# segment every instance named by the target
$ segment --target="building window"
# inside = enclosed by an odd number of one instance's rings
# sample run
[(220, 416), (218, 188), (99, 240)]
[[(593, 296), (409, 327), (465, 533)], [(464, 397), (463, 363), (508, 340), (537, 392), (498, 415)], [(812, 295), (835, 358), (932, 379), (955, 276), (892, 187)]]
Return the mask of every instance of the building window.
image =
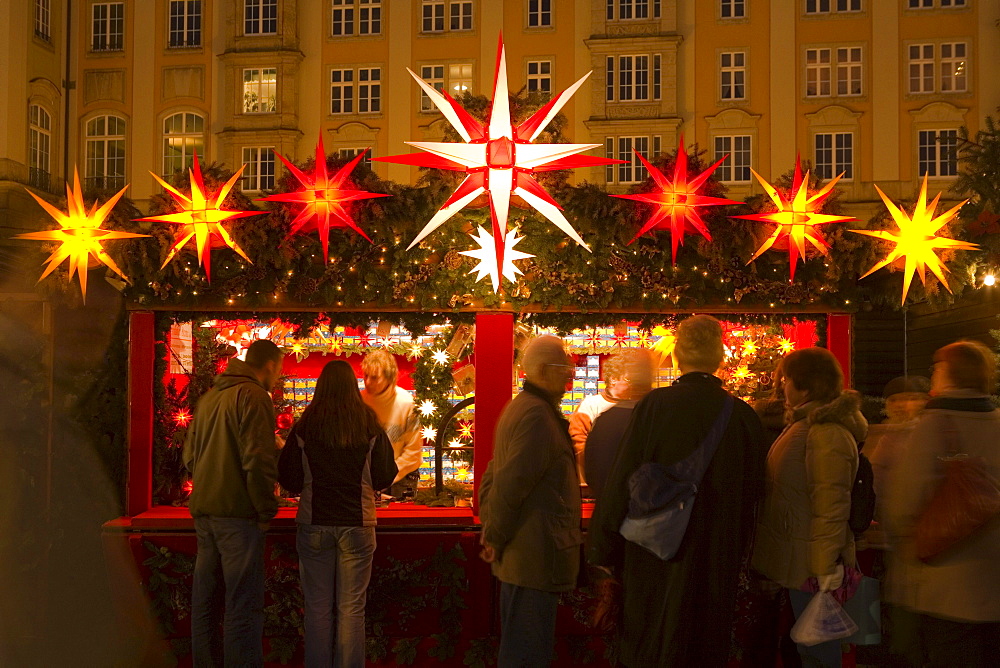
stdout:
[(965, 92), (967, 88), (967, 77), (966, 44), (961, 42), (955, 43), (944, 43), (939, 45), (940, 51), (940, 92)]
[[(607, 165), (605, 177), (608, 183), (633, 183), (645, 180), (648, 176), (648, 172), (636, 155), (636, 151), (649, 161), (660, 154), (661, 137), (657, 135), (652, 137), (646, 136), (607, 137), (605, 147), (606, 157), (627, 162), (614, 165)], [(648, 151), (652, 143), (652, 152)]]
[(201, 45), (202, 33), (202, 0), (171, 0), (169, 6), (169, 46), (173, 48), (186, 47), (196, 47)]
[(861, 12), (861, 0), (837, 0), (836, 6), (838, 12)]
[(837, 51), (837, 96), (857, 96), (862, 94), (862, 47), (839, 47)]
[(552, 25), (551, 0), (528, 0), (528, 27), (547, 27)]
[(818, 177), (828, 180), (839, 174), (843, 174), (843, 178), (849, 180), (853, 178), (853, 133), (820, 133), (815, 135), (815, 172)]
[(940, 6), (943, 8), (958, 7), (962, 7), (966, 6), (966, 0), (940, 0)]
[[(649, 18), (650, 0), (607, 0), (607, 20), (616, 20), (646, 19)], [(654, 2), (655, 9), (658, 9), (659, 2)], [(659, 12), (654, 10), (654, 16), (658, 16)], [(614, 8), (617, 3), (617, 16)]]
[(241, 188), (245, 191), (254, 191), (273, 190), (275, 182), (275, 160), (273, 147), (243, 147), (242, 152), (242, 160), (244, 167), (243, 176), (241, 182)]
[(248, 35), (264, 35), (277, 33), (277, 0), (244, 0), (244, 33)]
[[(421, 78), (429, 85), (439, 91), (444, 91), (444, 65), (427, 65), (421, 67)], [(433, 111), (436, 107), (430, 98), (421, 89), (420, 98), (420, 111)]]
[(92, 51), (119, 51), (124, 49), (124, 3), (120, 2), (96, 3), (92, 5)]
[(473, 27), (473, 4), (470, 0), (460, 2), (452, 2), (450, 6), (450, 31), (471, 31)]
[(751, 137), (747, 135), (733, 135), (731, 136), (715, 136), (714, 141), (714, 160), (718, 161), (725, 157), (717, 172), (719, 180), (725, 182), (749, 182), (751, 175), (750, 171), (751, 163)]
[(739, 18), (745, 18), (745, 0), (721, 0), (720, 7), (720, 15), (722, 19)]
[(929, 8), (933, 7), (933, 0), (908, 0), (908, 9), (918, 9)]
[(527, 66), (527, 91), (530, 93), (539, 93), (550, 97), (552, 88), (552, 66), (551, 61), (546, 60), (544, 61), (528, 61)]
[(381, 111), (380, 101), (381, 89), (381, 68), (359, 68), (358, 73), (358, 113), (377, 113)]
[(735, 52), (724, 52), (720, 54), (720, 68), (721, 100), (744, 100), (746, 96), (745, 84), (746, 76), (746, 54), (742, 51)]
[(360, 35), (374, 35), (381, 34), (381, 0), (360, 0), (359, 13), (358, 31)]
[(29, 110), (29, 184), (42, 189), (48, 189), (50, 184), (51, 126), (51, 116), (45, 109), (38, 105), (30, 105)]
[(806, 6), (805, 10), (807, 14), (826, 13), (830, 13), (830, 4), (831, 0), (806, 0), (805, 5)]
[(835, 10), (838, 13), (853, 13), (861, 11), (861, 0), (805, 0), (805, 10), (806, 14), (819, 14), (830, 13)]
[(461, 95), (472, 90), (472, 63), (465, 63), (463, 64), (450, 64), (448, 67), (448, 89), (451, 96), (456, 98)]
[(424, 0), (421, 7), (422, 15), (422, 32), (426, 33), (443, 32), (445, 28), (445, 4), (443, 0), (438, 0), (430, 1)]
[(828, 97), (831, 93), (831, 50), (827, 47), (817, 49), (806, 49), (806, 97)]
[(909, 62), (909, 93), (923, 93), (934, 92), (934, 44), (920, 44), (908, 46)]
[(243, 113), (272, 113), (276, 111), (276, 98), (277, 68), (271, 68), (255, 69), (243, 69)]
[(349, 148), (339, 148), (336, 153), (338, 159), (348, 161), (354, 158), (358, 155), (367, 151), (359, 164), (371, 170), (371, 164), (372, 152), (367, 150), (367, 147), (353, 147)]
[(353, 0), (333, 0), (332, 13), (332, 36), (354, 35), (354, 14), (355, 10)]
[(104, 115), (91, 119), (86, 126), (85, 163), (85, 177), (88, 189), (119, 190), (125, 186), (125, 139), (126, 123), (124, 119), (116, 116)]
[(204, 156), (204, 117), (195, 113), (178, 113), (167, 117), (164, 121), (163, 130), (163, 177), (169, 177), (178, 171), (186, 169), (191, 166), (195, 153)]
[(649, 56), (643, 55), (631, 55), (629, 56), (619, 56), (618, 61), (619, 76), (618, 93), (620, 101), (643, 100), (650, 100), (649, 87)]
[(38, 37), (50, 42), (51, 0), (35, 0), (34, 7), (34, 34)]
[(925, 175), (932, 177), (947, 177), (956, 176), (958, 172), (957, 148), (958, 140), (958, 130), (952, 129), (950, 130), (923, 130), (918, 132), (918, 172), (921, 177)]
[(349, 114), (353, 113), (353, 97), (354, 73), (352, 69), (336, 69), (331, 71), (331, 101), (330, 114)]

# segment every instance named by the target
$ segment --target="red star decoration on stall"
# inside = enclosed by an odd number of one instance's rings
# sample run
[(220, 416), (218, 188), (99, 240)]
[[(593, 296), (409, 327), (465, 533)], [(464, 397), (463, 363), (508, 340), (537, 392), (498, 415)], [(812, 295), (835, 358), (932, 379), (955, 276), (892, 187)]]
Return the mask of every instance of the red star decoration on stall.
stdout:
[(776, 211), (753, 214), (733, 216), (738, 218), (776, 224), (776, 228), (771, 235), (758, 249), (747, 264), (756, 259), (780, 240), (787, 240), (790, 266), (790, 281), (793, 281), (798, 260), (806, 258), (806, 241), (825, 256), (830, 246), (816, 227), (820, 225), (856, 220), (852, 217), (819, 213), (823, 203), (843, 174), (838, 175), (810, 196), (808, 192), (809, 171), (803, 175), (797, 158), (789, 199), (751, 169), (776, 207)]
[(466, 178), (410, 244), (411, 248), (483, 193), (488, 194), (497, 271), (492, 277), (494, 290), (498, 291), (503, 261), (508, 214), (512, 195), (517, 195), (584, 248), (590, 249), (562, 213), (559, 205), (539, 184), (532, 175), (536, 172), (619, 163), (624, 161), (575, 154), (602, 146), (598, 144), (537, 144), (533, 142), (587, 78), (589, 73), (554, 98), (521, 124), (514, 126), (511, 119), (504, 45), (501, 34), (498, 46), (493, 102), (488, 122), (484, 124), (476, 120), (451, 97), (426, 83), (410, 70), (410, 74), (462, 138), (464, 143), (440, 142), (406, 142), (431, 154), (410, 154), (376, 158), (381, 161), (466, 172)]
[(712, 237), (702, 218), (698, 207), (740, 203), (729, 199), (701, 195), (699, 191), (710, 176), (726, 158), (728, 154), (693, 178), (688, 177), (688, 156), (681, 136), (674, 167), (673, 178), (669, 179), (657, 168), (636, 151), (637, 155), (653, 179), (658, 189), (651, 192), (612, 196), (656, 205), (657, 208), (629, 243), (633, 242), (640, 236), (652, 230), (669, 230), (671, 235), (672, 261), (675, 265), (678, 247), (684, 243), (685, 232), (692, 229), (711, 242)]
[(211, 197), (208, 192), (196, 153), (190, 173), (190, 195), (185, 195), (155, 174), (149, 172), (171, 195), (181, 207), (181, 211), (142, 218), (137, 220), (160, 222), (182, 225), (182, 230), (161, 266), (162, 270), (191, 238), (195, 239), (200, 264), (204, 267), (206, 276), (210, 281), (210, 254), (212, 237), (217, 237), (247, 261), (252, 262), (221, 223), (226, 221), (244, 217), (260, 215), (261, 211), (238, 211), (221, 209), (224, 201), (243, 172), (244, 165)]
[(331, 227), (351, 228), (371, 243), (370, 237), (355, 223), (346, 205), (351, 202), (364, 199), (389, 196), (385, 194), (352, 189), (347, 178), (366, 153), (367, 149), (356, 156), (332, 176), (328, 175), (326, 156), (321, 136), (316, 148), (315, 164), (311, 174), (307, 174), (279, 154), (279, 159), (304, 187), (293, 192), (277, 194), (262, 198), (261, 201), (278, 201), (305, 205), (292, 222), (290, 235), (306, 230), (317, 229), (323, 249), (324, 259), (328, 260), (329, 233)]

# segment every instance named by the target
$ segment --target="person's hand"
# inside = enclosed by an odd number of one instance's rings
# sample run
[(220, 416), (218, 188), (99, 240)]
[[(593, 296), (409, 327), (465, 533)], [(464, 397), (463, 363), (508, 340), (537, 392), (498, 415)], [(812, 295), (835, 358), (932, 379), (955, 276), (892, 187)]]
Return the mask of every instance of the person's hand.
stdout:
[(842, 586), (844, 579), (844, 568), (842, 564), (838, 564), (835, 570), (832, 574), (817, 577), (818, 587), (821, 592), (829, 592), (837, 590)]
[(279, 451), (284, 448), (286, 444), (286, 440), (279, 433), (275, 433), (275, 441), (276, 447)]
[(268, 522), (258, 522), (257, 525), (260, 531), (266, 533), (269, 529), (270, 523)]
[(483, 548), (479, 555), (482, 560), (487, 563), (493, 563), (496, 561), (497, 557), (496, 549), (492, 546), (487, 544), (483, 544)]

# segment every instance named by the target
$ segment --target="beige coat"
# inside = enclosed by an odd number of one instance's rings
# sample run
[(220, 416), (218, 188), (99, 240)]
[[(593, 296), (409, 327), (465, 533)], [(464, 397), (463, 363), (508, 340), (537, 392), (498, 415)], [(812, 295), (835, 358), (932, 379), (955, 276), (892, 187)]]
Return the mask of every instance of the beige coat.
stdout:
[(946, 418), (950, 418), (954, 427), (960, 451), (986, 460), (988, 468), (995, 478), (1000, 479), (1000, 411), (980, 412), (935, 409), (932, 402), (915, 427), (889, 479), (889, 493), (884, 506), (892, 534), (898, 537), (898, 545), (891, 558), (887, 584), (891, 599), (898, 604), (924, 614), (960, 621), (983, 622), (1000, 622), (1000, 518), (996, 518), (983, 529), (926, 565), (915, 558), (911, 539), (917, 519), (942, 479), (943, 471), (939, 457), (948, 451)]
[(771, 448), (767, 459), (765, 500), (760, 514), (752, 563), (758, 572), (787, 588), (799, 589), (809, 577), (833, 574), (838, 563), (851, 566), (856, 565), (854, 537), (848, 525), (851, 503), (851, 491), (858, 466), (857, 442), (864, 439), (868, 425), (859, 411), (860, 395), (848, 390), (828, 405), (812, 402), (798, 408), (791, 416), (791, 422)]

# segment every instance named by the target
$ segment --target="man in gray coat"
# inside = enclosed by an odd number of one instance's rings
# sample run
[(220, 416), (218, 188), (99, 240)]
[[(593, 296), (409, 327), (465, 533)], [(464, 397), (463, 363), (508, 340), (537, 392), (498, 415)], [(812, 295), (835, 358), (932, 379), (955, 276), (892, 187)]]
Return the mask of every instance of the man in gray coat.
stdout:
[(492, 572), (501, 582), (501, 636), (498, 667), (550, 665), (553, 654), (558, 593), (574, 589), (579, 569), (581, 507), (575, 455), (568, 431), (568, 423), (559, 410), (559, 402), (574, 371), (560, 338), (543, 335), (532, 340), (525, 349), (522, 364), (526, 377), (523, 389), (505, 408), (496, 427), (494, 456), (480, 483), (483, 559), (492, 564)]

